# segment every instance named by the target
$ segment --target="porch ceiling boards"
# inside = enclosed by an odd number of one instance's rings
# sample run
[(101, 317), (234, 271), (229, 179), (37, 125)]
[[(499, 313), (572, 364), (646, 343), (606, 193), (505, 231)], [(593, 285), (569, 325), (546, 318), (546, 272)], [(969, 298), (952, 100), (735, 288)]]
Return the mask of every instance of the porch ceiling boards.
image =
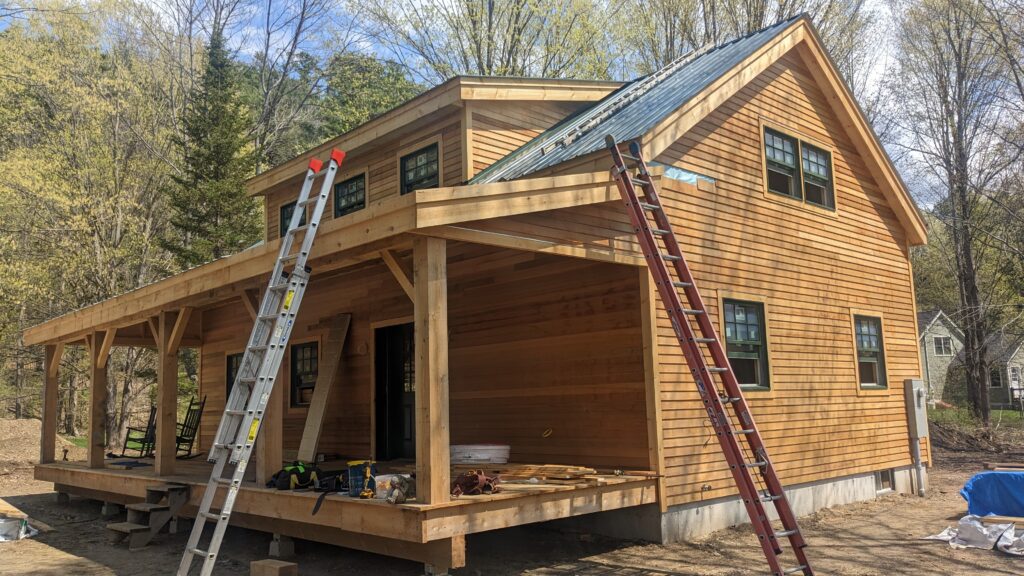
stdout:
[[(369, 205), (366, 209), (338, 219), (324, 222), (319, 230), (310, 261), (316, 274), (379, 258), (381, 251), (411, 244), (408, 233), (445, 237), (449, 226), (461, 223), (619, 200), (618, 193), (606, 172), (597, 172), (478, 185), (419, 190), (409, 195), (389, 198)], [(244, 291), (263, 286), (277, 256), (281, 240), (275, 240), (197, 267), (168, 278), (64, 315), (27, 329), (24, 334), (26, 345), (79, 341), (89, 332), (139, 324), (162, 310), (173, 310), (184, 306), (199, 307), (246, 296)]]

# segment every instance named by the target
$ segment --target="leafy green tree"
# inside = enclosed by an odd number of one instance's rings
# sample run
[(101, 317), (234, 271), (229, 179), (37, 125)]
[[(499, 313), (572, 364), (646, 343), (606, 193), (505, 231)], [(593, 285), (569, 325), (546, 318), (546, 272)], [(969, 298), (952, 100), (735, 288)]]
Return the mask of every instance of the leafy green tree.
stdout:
[(416, 96), (424, 88), (406, 77), (404, 68), (396, 62), (354, 53), (342, 53), (332, 57), (328, 63), (325, 76), (326, 90), (321, 102), (322, 123), (320, 129), (321, 135), (328, 138), (344, 133)]
[(192, 95), (182, 122), (184, 136), (178, 139), (182, 157), (182, 174), (174, 177), (175, 184), (169, 192), (169, 202), (172, 210), (171, 225), (177, 233), (165, 239), (163, 245), (182, 267), (192, 267), (236, 252), (250, 245), (260, 237), (260, 215), (256, 201), (246, 195), (244, 183), (252, 170), (252, 157), (247, 137), (250, 118), (240, 99), (237, 67), (226, 48), (223, 30), (215, 28), (208, 42), (204, 72)]

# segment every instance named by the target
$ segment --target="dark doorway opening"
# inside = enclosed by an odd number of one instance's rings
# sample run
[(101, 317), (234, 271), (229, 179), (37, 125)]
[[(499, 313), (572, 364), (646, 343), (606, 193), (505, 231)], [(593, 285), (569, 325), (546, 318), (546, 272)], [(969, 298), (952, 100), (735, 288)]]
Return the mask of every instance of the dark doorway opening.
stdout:
[(410, 323), (377, 328), (375, 332), (375, 368), (376, 460), (390, 460), (402, 458), (415, 459), (415, 399), (414, 324)]

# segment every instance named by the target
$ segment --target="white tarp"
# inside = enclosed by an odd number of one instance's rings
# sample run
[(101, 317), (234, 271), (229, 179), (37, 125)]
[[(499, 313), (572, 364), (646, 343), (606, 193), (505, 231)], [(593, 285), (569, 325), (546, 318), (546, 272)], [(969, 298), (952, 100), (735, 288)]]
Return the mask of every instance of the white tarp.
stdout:
[(960, 519), (956, 527), (948, 527), (940, 534), (924, 538), (948, 542), (951, 547), (959, 549), (968, 548), (976, 548), (990, 550), (1005, 537), (1007, 538), (1007, 547), (1020, 546), (1024, 554), (1024, 542), (1014, 538), (1014, 523), (994, 524), (986, 524), (977, 515), (968, 515)]
[(996, 545), (999, 550), (1008, 554), (1020, 556), (1024, 556), (1024, 530), (1015, 530), (1011, 529), (1002, 534)]

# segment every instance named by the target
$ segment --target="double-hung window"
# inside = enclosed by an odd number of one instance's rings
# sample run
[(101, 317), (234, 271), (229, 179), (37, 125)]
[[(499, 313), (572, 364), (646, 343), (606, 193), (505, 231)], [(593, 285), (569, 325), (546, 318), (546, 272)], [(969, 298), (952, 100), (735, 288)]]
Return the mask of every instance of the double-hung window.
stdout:
[(438, 187), (439, 183), (439, 163), (438, 144), (434, 143), (402, 157), (400, 161), (400, 194), (407, 194), (419, 189)]
[(359, 175), (336, 184), (334, 188), (334, 217), (337, 218), (355, 212), (364, 208), (366, 199), (365, 190), (366, 179), (364, 174)]
[[(279, 236), (284, 237), (288, 230), (297, 204), (298, 202), (294, 201), (289, 203), (282, 205), (280, 209), (279, 230)], [(299, 227), (306, 224), (306, 212), (304, 209), (300, 217)]]
[(769, 388), (768, 356), (765, 326), (764, 307), (762, 303), (724, 299), (723, 303), (725, 316), (725, 336), (727, 357), (739, 384), (746, 387)]
[(764, 147), (767, 187), (770, 192), (829, 209), (835, 209), (834, 189), (831, 152), (773, 129), (764, 127)]
[(883, 388), (887, 386), (881, 318), (856, 315), (854, 319), (857, 359), (857, 368), (859, 384), (863, 388)]
[(947, 336), (936, 336), (933, 340), (935, 356), (953, 356), (952, 343), (952, 338)]
[(308, 406), (311, 402), (318, 373), (318, 343), (314, 342), (291, 345), (290, 384), (292, 406)]
[(1002, 388), (1003, 384), (1002, 371), (998, 368), (994, 368), (990, 370), (990, 386), (994, 388)]

